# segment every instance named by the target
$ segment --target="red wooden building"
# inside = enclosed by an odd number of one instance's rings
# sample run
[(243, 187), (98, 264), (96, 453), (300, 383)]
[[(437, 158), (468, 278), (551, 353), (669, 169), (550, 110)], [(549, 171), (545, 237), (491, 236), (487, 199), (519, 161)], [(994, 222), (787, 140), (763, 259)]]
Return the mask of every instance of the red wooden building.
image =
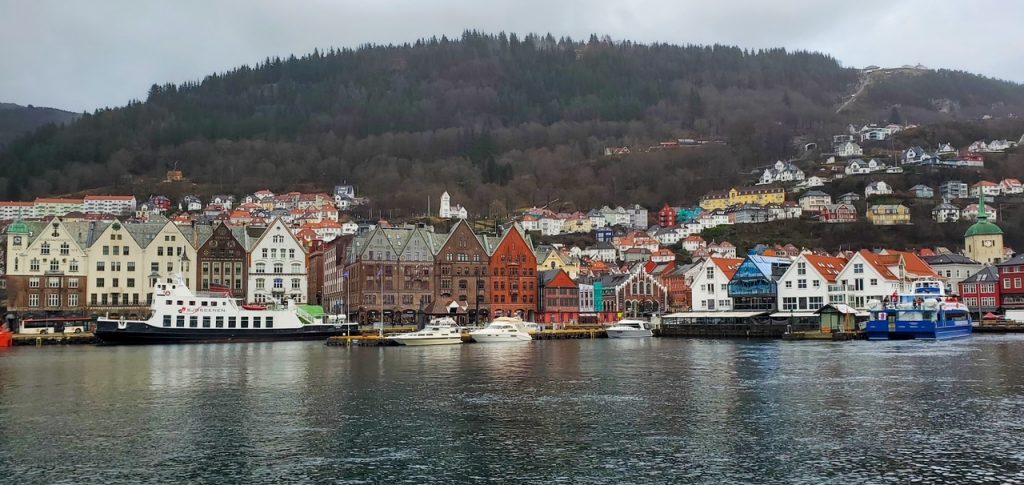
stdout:
[(992, 266), (986, 266), (977, 273), (960, 282), (958, 286), (958, 293), (972, 313), (981, 312), (994, 312), (1000, 307), (1000, 295), (999, 274), (997, 268)]
[(998, 264), (996, 264), (999, 276), (999, 285), (1000, 305), (1004, 310), (1009, 309), (1024, 309), (1024, 255), (1019, 255)]
[(663, 208), (658, 211), (658, 225), (664, 228), (676, 226), (677, 218), (677, 211), (667, 204)]
[(558, 325), (577, 323), (579, 319), (579, 292), (578, 285), (568, 275), (564, 270), (557, 269), (538, 272), (538, 284), (539, 292), (537, 322)]
[(494, 317), (501, 316), (518, 315), (525, 319), (533, 319), (537, 311), (537, 263), (532, 244), (519, 224), (515, 224), (506, 230), (490, 257), (490, 308)]

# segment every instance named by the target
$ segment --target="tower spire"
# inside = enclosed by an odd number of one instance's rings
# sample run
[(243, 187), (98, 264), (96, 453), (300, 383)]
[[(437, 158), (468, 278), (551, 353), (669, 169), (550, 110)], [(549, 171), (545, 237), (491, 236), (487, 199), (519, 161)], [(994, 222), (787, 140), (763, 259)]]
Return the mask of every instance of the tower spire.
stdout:
[(987, 212), (985, 204), (985, 195), (979, 189), (979, 200), (977, 220), (985, 223), (988, 219)]

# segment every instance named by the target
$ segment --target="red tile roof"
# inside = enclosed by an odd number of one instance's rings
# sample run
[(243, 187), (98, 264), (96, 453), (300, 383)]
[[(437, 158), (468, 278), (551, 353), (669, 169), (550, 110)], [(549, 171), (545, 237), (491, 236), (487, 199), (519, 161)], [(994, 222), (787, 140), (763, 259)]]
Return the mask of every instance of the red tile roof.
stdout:
[(845, 266), (847, 262), (845, 259), (827, 256), (821, 256), (808, 254), (803, 256), (813, 269), (816, 271), (830, 283), (835, 283), (839, 273)]
[(717, 267), (731, 280), (735, 274), (735, 273), (744, 260), (737, 258), (712, 258), (712, 260)]

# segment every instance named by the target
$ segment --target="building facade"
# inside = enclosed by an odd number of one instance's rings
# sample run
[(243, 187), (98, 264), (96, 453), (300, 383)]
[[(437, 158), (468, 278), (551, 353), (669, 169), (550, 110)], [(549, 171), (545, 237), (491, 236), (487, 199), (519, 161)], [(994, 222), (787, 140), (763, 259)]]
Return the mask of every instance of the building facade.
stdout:
[(293, 235), (278, 217), (267, 228), (251, 247), (249, 258), (247, 297), (249, 301), (258, 303), (273, 302), (282, 303), (286, 300), (292, 300), (299, 304), (305, 302), (307, 294), (307, 263), (305, 250), (300, 242)]

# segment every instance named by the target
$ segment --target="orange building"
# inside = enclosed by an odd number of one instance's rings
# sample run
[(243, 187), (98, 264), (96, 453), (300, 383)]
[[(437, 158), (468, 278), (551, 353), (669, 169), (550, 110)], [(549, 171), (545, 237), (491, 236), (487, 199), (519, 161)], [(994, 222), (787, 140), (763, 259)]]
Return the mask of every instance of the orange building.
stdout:
[(537, 277), (536, 273), (537, 263), (532, 244), (519, 224), (513, 224), (503, 235), (490, 257), (491, 292), (490, 303), (492, 314), (498, 316), (518, 315), (525, 319), (534, 319), (537, 309)]

